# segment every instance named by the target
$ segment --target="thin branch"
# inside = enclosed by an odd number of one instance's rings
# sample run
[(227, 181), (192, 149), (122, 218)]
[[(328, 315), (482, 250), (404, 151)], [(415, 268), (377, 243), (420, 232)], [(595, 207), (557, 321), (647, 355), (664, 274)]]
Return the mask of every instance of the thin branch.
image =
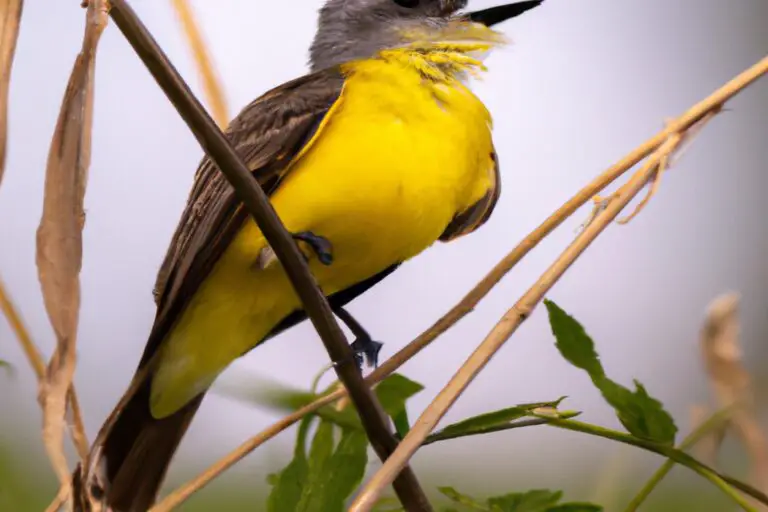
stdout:
[[(334, 366), (338, 376), (348, 390), (372, 445), (379, 457), (384, 461), (393, 451), (398, 444), (379, 402), (364, 381), (354, 362), (353, 353), (332, 313), (326, 298), (318, 287), (296, 244), (274, 211), (268, 198), (253, 178), (251, 173), (191, 91), (134, 12), (124, 0), (112, 0), (111, 16), (119, 28), (192, 131), (206, 152), (229, 181), (280, 260), (307, 313), (324, 344), (332, 361), (339, 362)], [(407, 467), (394, 484), (395, 491), (407, 510), (431, 510), (429, 503), (413, 472)]]
[(18, 312), (10, 298), (1, 279), (0, 280), (0, 308), (8, 321), (11, 328), (18, 340), (38, 380), (44, 379), (46, 368), (44, 360), (32, 339)]
[(580, 414), (579, 412), (563, 411), (558, 413), (558, 417), (538, 417), (515, 421), (505, 424), (483, 427), (467, 431), (453, 432), (437, 432), (429, 436), (421, 446), (426, 446), (437, 442), (457, 439), (465, 437), (481, 435), (516, 429), (526, 427), (544, 425), (550, 423), (556, 419), (569, 419)]
[[(695, 105), (673, 123), (669, 123), (665, 129), (635, 149), (588, 184), (552, 214), (509, 253), (468, 293), (455, 306), (423, 333), (382, 364), (366, 378), (366, 384), (372, 385), (388, 377), (473, 310), (476, 306), (514, 266), (565, 220), (602, 190), (655, 150), (672, 132), (672, 128), (688, 129), (709, 112), (714, 110), (753, 82), (768, 70), (768, 61), (767, 57), (730, 81), (705, 99)], [(184, 501), (262, 444), (310, 414), (346, 395), (346, 390), (342, 388), (315, 401), (286, 416), (266, 429), (249, 439), (205, 471), (170, 494), (151, 511), (156, 512), (168, 510)]]
[(638, 438), (629, 434), (575, 420), (560, 420), (556, 419), (546, 424), (557, 428), (579, 432), (616, 441), (644, 449), (666, 457), (681, 465), (686, 466), (711, 482), (736, 503), (745, 511), (756, 512), (746, 500), (734, 490), (738, 490), (763, 503), (768, 505), (768, 496), (756, 489), (740, 481), (719, 473), (682, 451), (671, 446), (666, 446)]
[[(0, 278), (0, 309), (8, 321), (22, 348), (39, 383), (45, 378), (46, 367), (43, 357), (35, 344), (7, 292)], [(80, 458), (84, 460), (88, 453), (89, 445), (83, 421), (81, 410), (75, 389), (74, 384), (71, 384), (68, 393), (69, 411), (71, 415), (71, 423), (69, 430), (71, 438)]]
[[(685, 451), (693, 446), (713, 431), (722, 427), (728, 420), (732, 410), (728, 409), (724, 409), (714, 414), (692, 431), (678, 446), (678, 450)], [(627, 506), (624, 512), (633, 512), (637, 510), (658, 484), (671, 470), (675, 464), (674, 459), (667, 459), (657, 470), (646, 483), (643, 487)]]
[(194, 55), (203, 84), (203, 88), (214, 119), (221, 129), (226, 127), (229, 121), (228, 109), (222, 87), (214, 69), (211, 58), (206, 49), (202, 34), (196, 21), (192, 8), (187, 0), (171, 0)]
[(2, 180), (5, 166), (7, 143), (8, 109), (8, 101), (11, 73), (18, 37), (23, 6), (23, 0), (6, 0), (0, 3), (0, 184)]

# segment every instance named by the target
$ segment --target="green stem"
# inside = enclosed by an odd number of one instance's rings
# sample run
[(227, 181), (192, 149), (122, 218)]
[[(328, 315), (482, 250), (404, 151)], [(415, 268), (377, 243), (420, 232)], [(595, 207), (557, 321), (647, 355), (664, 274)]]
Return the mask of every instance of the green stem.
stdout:
[[(705, 436), (723, 425), (728, 418), (730, 413), (730, 409), (724, 409), (714, 414), (694, 430), (682, 441), (678, 447), (679, 450), (684, 451), (696, 444)], [(671, 470), (676, 463), (671, 459), (667, 459), (655, 472), (629, 504), (624, 512), (635, 512), (655, 488), (658, 484)]]
[[(457, 432), (436, 432), (427, 437), (422, 446), (442, 441), (477, 435), (486, 434), (525, 427), (544, 425), (551, 422), (554, 418), (546, 417), (538, 417), (516, 421), (504, 424), (485, 426)], [(559, 413), (560, 419), (569, 418), (581, 414), (578, 412), (564, 411)]]
[(574, 420), (552, 420), (548, 425), (567, 430), (575, 431), (609, 439), (631, 445), (665, 456), (678, 464), (684, 465), (711, 482), (736, 503), (746, 512), (757, 512), (743, 496), (735, 491), (738, 489), (764, 504), (768, 505), (768, 496), (748, 485), (735, 479), (721, 475), (713, 469), (695, 459), (677, 448), (662, 445), (635, 437), (629, 434)]

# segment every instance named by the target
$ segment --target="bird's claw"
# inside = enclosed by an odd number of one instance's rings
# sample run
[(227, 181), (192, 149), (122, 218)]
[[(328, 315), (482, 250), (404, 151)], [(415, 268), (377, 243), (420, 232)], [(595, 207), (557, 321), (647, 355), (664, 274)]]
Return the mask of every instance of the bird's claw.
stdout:
[(310, 231), (305, 231), (292, 234), (292, 236), (295, 240), (302, 241), (308, 244), (317, 256), (319, 261), (324, 265), (329, 266), (333, 261), (333, 248), (330, 242), (325, 238), (315, 234)]

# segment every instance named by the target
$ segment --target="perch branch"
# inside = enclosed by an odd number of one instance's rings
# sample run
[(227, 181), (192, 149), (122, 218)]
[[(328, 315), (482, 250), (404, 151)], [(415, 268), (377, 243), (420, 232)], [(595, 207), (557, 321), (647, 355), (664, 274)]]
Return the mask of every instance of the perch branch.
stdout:
[[(378, 401), (364, 381), (354, 362), (352, 351), (334, 317), (325, 297), (318, 287), (296, 244), (274, 211), (267, 197), (228, 141), (190, 90), (136, 14), (124, 0), (111, 0), (111, 15), (114, 21), (197, 138), (202, 147), (229, 181), (280, 260), (309, 317), (323, 342), (332, 361), (340, 362), (334, 366), (339, 378), (344, 384), (359, 414), (369, 440), (380, 458), (385, 461), (398, 444)], [(431, 510), (429, 503), (414, 474), (409, 467), (405, 469), (394, 484), (395, 492), (407, 510)]]

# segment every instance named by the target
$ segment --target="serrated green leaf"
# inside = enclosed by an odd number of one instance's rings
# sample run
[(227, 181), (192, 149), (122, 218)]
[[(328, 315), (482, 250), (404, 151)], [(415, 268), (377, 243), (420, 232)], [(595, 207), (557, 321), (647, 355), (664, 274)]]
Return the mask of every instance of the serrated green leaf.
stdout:
[(675, 439), (677, 428), (672, 418), (664, 409), (661, 403), (649, 395), (642, 384), (635, 380), (636, 391), (632, 391), (604, 377), (603, 380), (595, 383), (602, 393), (604, 398), (615, 410), (620, 421), (629, 432), (639, 438), (653, 441), (668, 445), (673, 445)]
[(563, 357), (577, 367), (586, 371), (590, 376), (594, 384), (601, 392), (604, 398), (614, 409), (620, 421), (629, 432), (637, 437), (669, 445), (674, 443), (677, 428), (670, 414), (665, 411), (661, 402), (650, 396), (642, 385), (635, 380), (636, 391), (632, 391), (608, 378), (601, 364), (593, 342), (580, 323), (551, 301), (545, 300), (552, 331), (556, 339), (556, 345)]
[(570, 502), (554, 506), (546, 509), (546, 512), (603, 512), (603, 507), (595, 504), (585, 503)]
[(489, 509), (486, 505), (465, 494), (459, 492), (452, 487), (438, 487), (438, 491), (456, 503), (470, 508), (476, 510), (488, 511)]
[(544, 303), (547, 309), (551, 328), (556, 340), (556, 346), (565, 359), (575, 366), (586, 371), (591, 377), (595, 378), (604, 375), (604, 371), (598, 355), (594, 348), (594, 344), (592, 340), (587, 334), (582, 325), (553, 302), (545, 298)]
[(501, 496), (489, 498), (488, 503), (494, 512), (545, 512), (547, 508), (556, 504), (562, 496), (562, 491), (552, 491), (544, 489), (537, 489), (519, 493), (512, 493)]
[(306, 440), (313, 418), (307, 417), (302, 420), (299, 426), (293, 459), (289, 463), (282, 471), (268, 475), (267, 482), (273, 487), (267, 500), (267, 512), (292, 512), (296, 510), (304, 488), (308, 480), (309, 466), (306, 454)]

